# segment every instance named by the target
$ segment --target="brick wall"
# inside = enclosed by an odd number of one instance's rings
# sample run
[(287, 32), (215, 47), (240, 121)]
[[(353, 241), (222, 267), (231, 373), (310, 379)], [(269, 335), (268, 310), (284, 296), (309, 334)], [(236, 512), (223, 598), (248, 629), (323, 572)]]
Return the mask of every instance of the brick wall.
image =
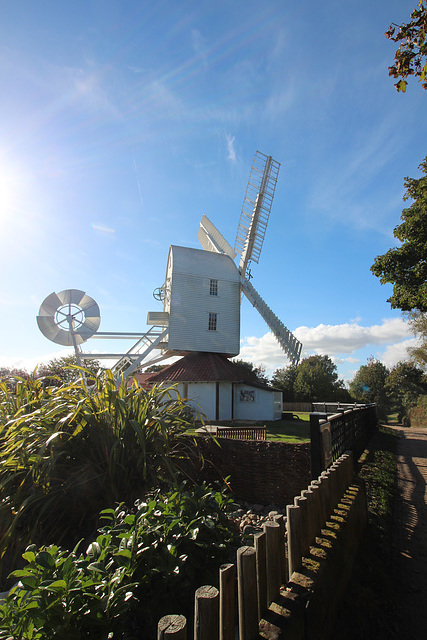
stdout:
[(210, 437), (199, 436), (196, 441), (204, 459), (204, 469), (199, 469), (195, 475), (201, 480), (212, 481), (230, 476), (230, 485), (236, 499), (265, 505), (274, 504), (285, 506), (293, 501), (293, 498), (309, 485), (311, 479), (310, 472), (310, 447), (309, 443), (301, 444), (292, 444), (264, 441), (244, 441), (221, 439), (218, 444)]

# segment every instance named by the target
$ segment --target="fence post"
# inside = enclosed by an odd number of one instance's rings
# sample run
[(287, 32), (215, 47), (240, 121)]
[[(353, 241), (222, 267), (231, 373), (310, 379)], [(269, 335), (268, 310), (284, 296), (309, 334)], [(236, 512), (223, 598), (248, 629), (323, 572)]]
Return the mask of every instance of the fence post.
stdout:
[(309, 544), (308, 517), (308, 499), (304, 496), (301, 495), (294, 498), (294, 504), (299, 507), (300, 511), (300, 518), (301, 522), (300, 529), (300, 544), (301, 558), (308, 554), (309, 548)]
[(327, 517), (325, 503), (325, 480), (321, 475), (318, 480), (313, 480), (310, 486), (312, 488), (316, 488), (318, 497), (319, 521), (318, 532), (325, 525)]
[(209, 586), (202, 586), (195, 591), (195, 607), (194, 630), (194, 640), (218, 640), (219, 636), (219, 592), (215, 587)]
[(278, 514), (273, 516), (273, 521), (279, 524), (280, 528), (280, 542), (279, 546), (280, 564), (281, 571), (280, 576), (280, 580), (281, 584), (286, 583), (287, 577), (286, 551), (285, 544), (285, 525), (284, 518), (283, 514)]
[(287, 505), (287, 523), (288, 545), (288, 578), (290, 579), (293, 573), (300, 568), (302, 556), (301, 547), (301, 510), (299, 506), (295, 505)]
[(219, 636), (220, 640), (235, 640), (235, 588), (236, 568), (234, 564), (225, 564), (220, 567), (219, 574)]
[(256, 553), (257, 586), (258, 612), (258, 617), (260, 621), (264, 614), (264, 612), (268, 609), (267, 594), (267, 578), (266, 555), (266, 532), (261, 532), (254, 535), (254, 545)]
[(310, 438), (311, 442), (310, 446), (311, 458), (311, 476), (313, 480), (318, 477), (322, 471), (322, 455), (321, 451), (322, 445), (320, 429), (320, 420), (327, 419), (327, 413), (321, 412), (310, 413)]
[(267, 575), (267, 600), (269, 605), (279, 597), (280, 593), (281, 580), (280, 547), (280, 526), (278, 523), (271, 521), (266, 521), (263, 525), (263, 530), (266, 534), (266, 553)]
[(187, 627), (186, 618), (182, 615), (167, 615), (162, 617), (158, 623), (158, 627), (157, 640), (186, 640), (187, 636)]
[(238, 549), (237, 554), (238, 597), (239, 613), (239, 640), (254, 640), (258, 638), (259, 634), (258, 606), (256, 568), (256, 553), (254, 548), (246, 546)]

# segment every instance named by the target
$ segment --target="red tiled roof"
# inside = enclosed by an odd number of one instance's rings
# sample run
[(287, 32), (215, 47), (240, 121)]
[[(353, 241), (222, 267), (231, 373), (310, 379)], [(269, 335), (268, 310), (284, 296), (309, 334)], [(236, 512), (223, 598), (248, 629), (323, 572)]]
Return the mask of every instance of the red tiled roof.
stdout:
[(148, 383), (147, 385), (148, 379), (152, 375), (151, 373), (143, 372), (138, 372), (140, 373), (133, 374), (130, 379), (136, 379), (137, 382), (140, 387), (148, 387)]
[(169, 382), (206, 382), (219, 381), (238, 382), (255, 386), (265, 386), (260, 384), (257, 377), (235, 363), (231, 361), (225, 356), (213, 353), (202, 353), (197, 352), (188, 354), (164, 369), (149, 376), (145, 381), (150, 383)]

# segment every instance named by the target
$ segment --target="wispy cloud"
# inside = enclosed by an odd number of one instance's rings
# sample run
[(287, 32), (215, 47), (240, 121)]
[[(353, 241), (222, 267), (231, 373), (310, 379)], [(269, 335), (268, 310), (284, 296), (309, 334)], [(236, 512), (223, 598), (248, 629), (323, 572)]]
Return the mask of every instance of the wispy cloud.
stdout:
[(207, 42), (198, 29), (191, 29), (191, 38), (193, 49), (197, 57), (200, 57), (203, 61), (205, 68), (207, 67), (207, 54), (208, 56)]
[(92, 228), (97, 232), (104, 235), (114, 235), (116, 232), (116, 230), (101, 223), (92, 223)]
[(227, 148), (228, 154), (227, 159), (234, 163), (236, 162), (236, 154), (234, 146), (235, 138), (234, 136), (228, 135), (226, 137)]

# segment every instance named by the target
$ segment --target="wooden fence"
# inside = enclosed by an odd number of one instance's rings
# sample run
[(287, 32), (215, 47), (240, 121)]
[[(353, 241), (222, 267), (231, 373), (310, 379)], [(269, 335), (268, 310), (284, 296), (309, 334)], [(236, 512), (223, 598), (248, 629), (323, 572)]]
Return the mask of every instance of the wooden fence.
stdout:
[[(311, 477), (315, 478), (335, 461), (346, 451), (353, 451), (354, 461), (358, 460), (371, 436), (374, 428), (378, 422), (375, 404), (343, 406), (321, 403), (314, 405), (323, 411), (316, 411), (310, 414), (311, 462)], [(332, 416), (328, 411), (333, 411)]]
[[(273, 604), (279, 601), (285, 585), (301, 568), (305, 558), (310, 555), (310, 550), (328, 519), (332, 518), (337, 505), (353, 480), (354, 472), (352, 453), (343, 455), (295, 498), (294, 504), (287, 506), (286, 519), (279, 513), (263, 524), (263, 530), (254, 536), (254, 546), (243, 546), (237, 552), (236, 563), (223, 565), (219, 571), (218, 588), (211, 586), (201, 586), (195, 593), (194, 625), (192, 631), (194, 640), (235, 640), (237, 628), (239, 640), (254, 640), (259, 638), (260, 622), (269, 610), (281, 607)], [(158, 625), (158, 640), (185, 640), (190, 632), (190, 626), (183, 615), (169, 615), (161, 619)], [(294, 636), (302, 639), (306, 638), (305, 634)], [(263, 637), (270, 637), (268, 633), (263, 633)], [(325, 599), (331, 596), (325, 593)]]
[(242, 427), (221, 427), (223, 426), (216, 427), (216, 431), (215, 435), (219, 438), (227, 438), (241, 440), (266, 440), (266, 426)]

